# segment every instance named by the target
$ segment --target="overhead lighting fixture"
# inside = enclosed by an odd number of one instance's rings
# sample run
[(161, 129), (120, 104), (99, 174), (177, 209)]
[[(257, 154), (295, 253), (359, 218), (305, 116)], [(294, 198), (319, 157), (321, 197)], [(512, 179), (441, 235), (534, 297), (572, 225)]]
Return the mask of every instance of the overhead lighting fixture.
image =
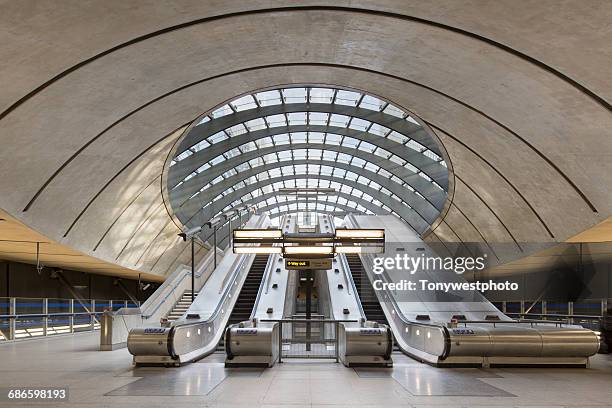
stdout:
[(385, 229), (337, 229), (335, 234), (336, 238), (361, 239), (381, 239), (385, 238)]
[(283, 237), (282, 230), (278, 229), (237, 229), (233, 231), (234, 238), (243, 239), (280, 239)]
[(384, 246), (335, 246), (335, 253), (353, 254), (370, 253), (384, 253)]
[(331, 233), (285, 233), (280, 229), (235, 229), (233, 233), (233, 243), (234, 253), (241, 254), (281, 254), (303, 258), (309, 256), (313, 258), (331, 258), (337, 253), (350, 253), (354, 254), (369, 253), (384, 253), (385, 233), (384, 229), (338, 229), (335, 235)]
[(280, 254), (282, 251), (282, 247), (260, 246), (252, 246), (248, 247), (234, 247), (234, 253), (239, 254)]
[(285, 246), (283, 249), (285, 254), (296, 255), (304, 254), (321, 255), (326, 255), (333, 254), (333, 246)]
[(337, 247), (336, 248), (336, 253), (337, 253), (358, 254), (364, 252), (363, 247), (349, 246), (341, 247), (343, 246), (339, 246)]

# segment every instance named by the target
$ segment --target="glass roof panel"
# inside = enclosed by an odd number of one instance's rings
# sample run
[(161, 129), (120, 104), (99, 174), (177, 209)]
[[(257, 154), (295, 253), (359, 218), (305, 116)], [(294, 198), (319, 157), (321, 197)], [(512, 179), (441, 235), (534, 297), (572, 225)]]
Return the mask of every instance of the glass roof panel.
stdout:
[[(442, 157), (435, 152), (426, 148), (422, 138), (425, 131), (414, 133), (413, 125), (420, 126), (419, 121), (400, 108), (374, 96), (355, 91), (322, 87), (305, 87), (301, 86), (258, 92), (237, 98), (198, 119), (198, 126), (229, 115), (238, 115), (245, 111), (261, 108), (262, 115), (240, 123), (232, 118), (224, 119), (230, 126), (208, 137), (205, 131), (213, 126), (203, 128), (204, 135), (190, 147), (183, 147), (171, 160), (171, 172), (181, 171), (181, 176), (188, 174), (172, 188), (172, 194), (189, 191), (188, 195), (195, 197), (212, 184), (234, 183), (218, 195), (226, 195), (245, 185), (279, 178), (278, 187), (320, 187), (336, 185), (352, 196), (360, 197), (390, 211), (383, 198), (376, 200), (359, 190), (357, 184), (380, 191), (382, 196), (405, 204), (401, 199), (390, 190), (375, 181), (378, 177), (389, 180), (418, 195), (423, 195), (406, 182), (414, 183), (412, 177), (405, 182), (393, 173), (404, 175), (408, 170), (443, 191), (440, 178), (433, 179), (411, 163), (416, 151), (432, 163), (447, 167)], [(315, 111), (289, 112), (285, 114), (265, 115), (267, 106), (302, 103), (323, 104), (356, 107), (382, 113), (386, 115), (365, 115), (357, 110), (353, 117), (344, 114)], [(406, 135), (381, 124), (372, 122), (367, 119), (387, 115), (401, 118), (411, 124), (405, 129), (412, 129)], [(387, 137), (390, 141), (398, 144), (397, 149), (411, 149), (411, 153), (400, 153), (395, 148), (379, 147), (373, 137)], [(311, 132), (292, 132), (292, 126), (330, 127)], [(284, 166), (271, 168), (264, 172), (254, 173), (257, 167), (276, 162), (284, 162)], [(259, 189), (236, 200), (241, 203), (266, 193)], [(269, 149), (258, 157), (250, 160), (240, 160), (240, 156), (247, 153), (252, 157), (257, 149)], [(319, 177), (334, 177), (354, 183), (353, 188)], [(266, 206), (277, 208), (281, 201), (286, 201), (287, 197), (265, 200)], [(360, 131), (358, 138), (335, 134), (333, 127), (350, 128), (351, 132), (335, 130), (339, 133), (355, 134)], [(337, 211), (333, 205), (312, 204), (311, 209)], [(246, 170), (254, 174), (244, 181), (234, 182)], [(370, 153), (404, 167), (399, 168), (379, 159), (371, 159)], [(337, 202), (339, 195), (320, 197), (325, 202)], [(273, 128), (287, 127), (290, 133), (274, 134)], [(339, 164), (364, 170), (349, 171), (334, 166)], [(380, 122), (399, 130), (398, 121)], [(315, 147), (312, 149), (292, 149), (291, 144)], [(325, 150), (324, 145), (336, 146), (340, 152)], [(249, 139), (249, 132), (260, 132), (258, 138)], [(305, 161), (306, 165), (292, 166), (294, 160)], [(201, 174), (181, 189), (175, 188)], [(421, 180), (422, 192), (431, 191)], [(215, 157), (206, 151), (214, 145)], [(283, 177), (307, 176), (299, 179), (283, 179)], [(183, 166), (174, 166), (183, 159), (187, 164)], [(356, 202), (351, 208), (360, 208)], [(229, 139), (239, 137), (240, 142)], [(264, 135), (269, 128), (271, 135)], [(419, 164), (423, 160), (413, 160)], [(233, 206), (225, 204), (227, 209)], [(224, 153), (223, 146), (228, 146)]]
[(305, 103), (307, 94), (306, 88), (286, 88), (281, 91), (283, 96), (284, 102), (288, 104), (297, 103)]
[(231, 104), (238, 112), (242, 111), (256, 108), (257, 106), (252, 95), (246, 95), (231, 102)]
[(338, 90), (335, 103), (340, 105), (351, 106), (356, 106), (358, 102), (361, 98), (362, 94), (356, 92), (344, 90)]
[(407, 114), (406, 113), (397, 107), (393, 105), (389, 105), (382, 111), (385, 113), (399, 118), (403, 118)]
[(267, 91), (256, 93), (255, 96), (260, 105), (263, 106), (279, 105), (282, 103), (280, 91), (276, 90), (270, 90), (272, 91)]
[(334, 94), (334, 90), (327, 88), (312, 88), (310, 91), (310, 103), (320, 103), (331, 104)]
[(359, 107), (376, 111), (380, 111), (386, 104), (385, 102), (373, 96), (369, 95), (366, 94), (360, 104)]
[(214, 111), (209, 115), (214, 119), (228, 115), (232, 114), (233, 110), (228, 106), (230, 105), (224, 105)]

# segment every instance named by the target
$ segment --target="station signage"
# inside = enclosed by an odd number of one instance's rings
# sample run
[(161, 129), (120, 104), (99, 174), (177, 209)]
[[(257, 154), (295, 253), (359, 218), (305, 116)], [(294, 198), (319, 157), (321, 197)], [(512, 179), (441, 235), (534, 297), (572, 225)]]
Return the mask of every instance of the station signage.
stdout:
[(288, 270), (327, 270), (332, 268), (332, 260), (328, 258), (324, 258), (320, 259), (285, 259), (285, 268)]

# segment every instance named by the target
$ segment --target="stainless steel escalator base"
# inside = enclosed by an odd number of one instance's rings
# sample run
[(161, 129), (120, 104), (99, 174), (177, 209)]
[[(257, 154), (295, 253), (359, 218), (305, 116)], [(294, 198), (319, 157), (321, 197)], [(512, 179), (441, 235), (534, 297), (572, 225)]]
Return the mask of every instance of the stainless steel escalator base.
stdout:
[(180, 361), (176, 360), (169, 356), (149, 356), (144, 355), (140, 356), (134, 356), (133, 361), (135, 365), (140, 366), (157, 366), (161, 365), (180, 366)]
[(455, 356), (440, 360), (435, 356), (431, 356), (427, 359), (422, 356), (418, 356), (404, 350), (403, 353), (416, 360), (434, 367), (447, 368), (478, 368), (501, 367), (550, 367), (587, 368), (589, 365), (589, 358), (585, 357), (535, 357), (531, 356), (527, 357), (489, 357), (467, 356)]
[(346, 356), (342, 362), (347, 367), (352, 367), (350, 368), (359, 367), (378, 367), (389, 368), (393, 367), (393, 359), (383, 359), (382, 357), (372, 356)]
[(548, 367), (552, 366), (559, 367), (587, 368), (589, 364), (589, 358), (583, 357), (489, 357), (485, 359), (489, 367), (508, 367), (510, 366), (515, 367), (519, 366), (542, 367)]
[(236, 356), (231, 360), (226, 359), (225, 363), (225, 367), (229, 368), (246, 367), (252, 367), (267, 368), (271, 367), (275, 364), (277, 359), (270, 356)]

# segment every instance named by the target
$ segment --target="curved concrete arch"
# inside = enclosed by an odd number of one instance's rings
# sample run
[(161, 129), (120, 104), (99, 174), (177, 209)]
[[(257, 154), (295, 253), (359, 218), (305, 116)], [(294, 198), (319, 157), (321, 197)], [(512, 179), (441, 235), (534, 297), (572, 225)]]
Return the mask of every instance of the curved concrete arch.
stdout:
[[(181, 26), (181, 28), (182, 28), (182, 27)], [(106, 55), (106, 54), (105, 53), (105, 55)]]
[(313, 132), (333, 134), (350, 137), (361, 141), (370, 143), (398, 156), (423, 172), (443, 187), (448, 189), (448, 169), (436, 161), (412, 149), (390, 139), (370, 133), (342, 127), (316, 125), (300, 126), (284, 126), (250, 132), (235, 136), (197, 152), (172, 166), (169, 172), (168, 181), (169, 185), (173, 185), (179, 182), (205, 162), (220, 154), (249, 142), (289, 133), (306, 132)]
[(531, 63), (554, 75), (570, 84), (593, 99), (604, 108), (612, 112), (612, 106), (603, 98), (577, 81), (555, 68), (525, 53), (487, 37), (461, 28), (426, 19), (404, 14), (365, 8), (336, 6), (290, 6), (288, 7), (264, 8), (253, 10), (247, 10), (239, 11), (196, 19), (138, 36), (128, 41), (116, 45), (97, 54), (79, 62), (61, 72), (29, 92), (0, 113), (0, 120), (38, 93), (44, 89), (82, 67), (93, 62), (102, 57), (116, 51), (134, 44), (177, 30), (221, 19), (230, 18), (238, 16), (262, 14), (276, 12), (284, 12), (310, 10), (323, 10), (362, 13), (414, 22), (426, 25), (430, 25), (481, 41)]
[(481, 161), (487, 165), (492, 170), (500, 176), (512, 189), (529, 208), (530, 210), (551, 238), (556, 238), (547, 224), (539, 213), (525, 196), (521, 192), (516, 185), (495, 166), (488, 160), (471, 147), (467, 145), (451, 134), (447, 131), (440, 128), (428, 122), (428, 125), (435, 129), (439, 134), (441, 131), (444, 135), (449, 137), (476, 156)]

